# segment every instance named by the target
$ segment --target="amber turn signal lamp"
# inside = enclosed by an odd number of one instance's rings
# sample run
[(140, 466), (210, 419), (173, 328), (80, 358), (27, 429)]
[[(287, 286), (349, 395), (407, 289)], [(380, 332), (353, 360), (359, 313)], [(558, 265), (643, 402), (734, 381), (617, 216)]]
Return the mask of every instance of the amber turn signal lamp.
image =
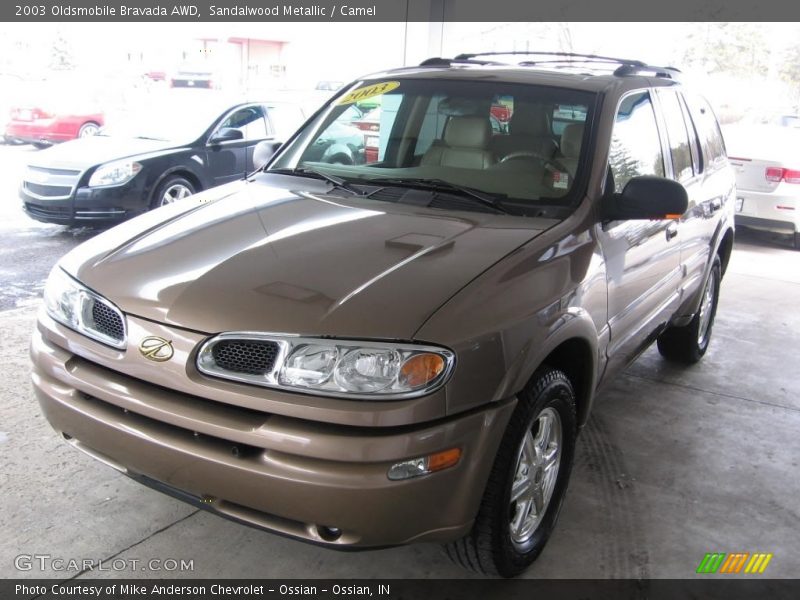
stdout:
[(461, 448), (452, 448), (450, 449), (428, 456), (428, 472), (434, 472), (453, 466), (458, 463), (461, 455)]
[(418, 387), (426, 384), (433, 380), (441, 374), (445, 367), (445, 361), (441, 356), (430, 353), (421, 353), (413, 356), (404, 362), (400, 370), (400, 378), (404, 383), (410, 387)]
[(460, 448), (452, 448), (447, 450), (435, 453), (430, 455), (409, 460), (394, 464), (389, 470), (387, 475), (390, 480), (402, 480), (429, 474), (438, 471), (454, 466), (459, 462), (462, 452)]

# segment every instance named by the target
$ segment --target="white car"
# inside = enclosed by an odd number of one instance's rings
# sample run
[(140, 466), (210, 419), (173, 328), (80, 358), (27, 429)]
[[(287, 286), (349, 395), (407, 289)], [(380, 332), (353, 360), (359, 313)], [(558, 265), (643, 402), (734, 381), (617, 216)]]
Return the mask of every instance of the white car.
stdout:
[(800, 249), (800, 130), (794, 128), (769, 125), (730, 127), (725, 130), (728, 157), (736, 172), (737, 199), (736, 204), (736, 224), (756, 229), (792, 235), (795, 249)]

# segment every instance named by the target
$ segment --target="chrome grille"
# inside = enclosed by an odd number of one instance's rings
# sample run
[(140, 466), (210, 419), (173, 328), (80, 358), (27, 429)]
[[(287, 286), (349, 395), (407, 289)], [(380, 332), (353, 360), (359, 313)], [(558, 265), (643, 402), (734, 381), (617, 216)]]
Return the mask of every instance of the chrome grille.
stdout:
[(253, 375), (266, 375), (272, 371), (279, 353), (279, 346), (276, 342), (251, 340), (221, 340), (212, 347), (211, 353), (217, 368), (229, 372)]
[(46, 199), (61, 199), (70, 197), (80, 178), (82, 171), (65, 169), (55, 169), (32, 166), (28, 166), (23, 177), (23, 186), (27, 193), (35, 198)]

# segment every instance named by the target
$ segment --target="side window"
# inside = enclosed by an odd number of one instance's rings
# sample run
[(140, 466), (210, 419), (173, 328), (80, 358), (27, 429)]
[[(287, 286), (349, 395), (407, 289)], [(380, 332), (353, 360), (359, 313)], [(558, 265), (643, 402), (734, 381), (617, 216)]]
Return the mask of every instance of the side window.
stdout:
[(685, 98), (679, 95), (681, 107), (689, 136), (692, 161), (694, 171), (697, 175), (703, 172), (703, 165), (702, 152), (700, 146), (696, 128), (694, 123), (690, 116), (686, 103)]
[(674, 176), (677, 181), (683, 181), (692, 177), (694, 173), (688, 133), (677, 94), (673, 90), (659, 91), (659, 96), (666, 125)]
[(288, 105), (271, 105), (267, 107), (267, 112), (271, 128), (275, 133), (279, 142), (285, 142), (303, 123), (305, 117), (299, 107)]
[(327, 123), (317, 135), (316, 141), (305, 149), (300, 163), (317, 162), (351, 165), (362, 165), (384, 161), (398, 111), (405, 96), (400, 93), (391, 93), (369, 98), (372, 107), (364, 113), (362, 104), (354, 111), (351, 104), (343, 105), (335, 118)]
[(706, 170), (713, 170), (724, 164), (726, 160), (726, 152), (721, 132), (716, 118), (711, 108), (706, 100), (699, 96), (687, 96), (686, 98), (692, 119), (696, 127), (702, 151), (704, 166)]
[(240, 109), (228, 116), (220, 125), (218, 129), (227, 128), (237, 129), (241, 131), (245, 140), (255, 140), (267, 138), (267, 129), (263, 110), (257, 106), (249, 106)]
[(557, 136), (561, 136), (568, 125), (575, 124), (581, 124), (586, 121), (587, 113), (587, 107), (584, 105), (578, 105), (558, 104), (553, 108), (552, 123), (553, 134)]
[(662, 148), (651, 99), (648, 92), (639, 92), (624, 98), (617, 112), (609, 154), (609, 165), (614, 182), (615, 192), (621, 192), (627, 182), (634, 177), (645, 175), (664, 176), (664, 168)]

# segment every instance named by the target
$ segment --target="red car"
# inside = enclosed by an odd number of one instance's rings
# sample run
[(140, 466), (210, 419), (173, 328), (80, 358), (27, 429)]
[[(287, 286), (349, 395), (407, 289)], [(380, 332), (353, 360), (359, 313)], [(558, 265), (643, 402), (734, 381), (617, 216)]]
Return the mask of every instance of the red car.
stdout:
[(96, 134), (100, 127), (104, 126), (104, 115), (99, 112), (85, 114), (68, 111), (63, 112), (44, 109), (37, 107), (19, 107), (11, 109), (10, 120), (6, 126), (5, 137), (13, 141), (19, 141), (32, 144), (37, 147), (42, 148), (61, 142)]
[(366, 113), (360, 118), (352, 121), (352, 124), (364, 133), (365, 157), (366, 163), (373, 163), (378, 161), (379, 157), (379, 133), (380, 127), (381, 107), (379, 106)]

